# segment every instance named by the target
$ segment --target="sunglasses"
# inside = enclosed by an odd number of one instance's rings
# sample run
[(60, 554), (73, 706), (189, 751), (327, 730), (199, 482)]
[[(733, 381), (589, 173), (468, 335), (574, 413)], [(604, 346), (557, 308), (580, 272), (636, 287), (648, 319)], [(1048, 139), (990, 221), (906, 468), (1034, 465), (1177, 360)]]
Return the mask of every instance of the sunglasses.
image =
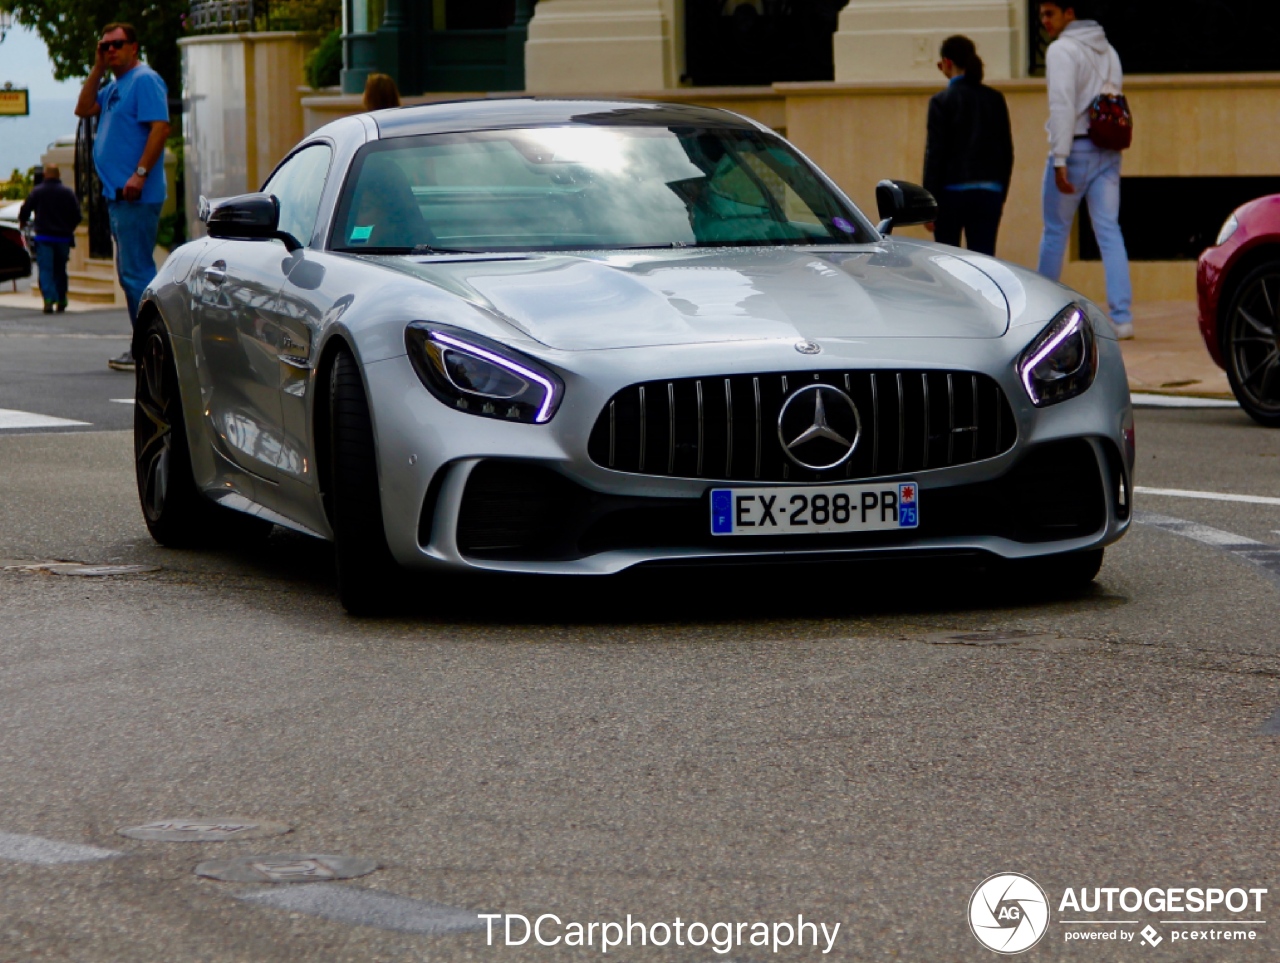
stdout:
[(111, 41), (104, 41), (99, 43), (97, 48), (99, 52), (105, 53), (111, 50), (119, 50), (132, 41), (116, 39)]

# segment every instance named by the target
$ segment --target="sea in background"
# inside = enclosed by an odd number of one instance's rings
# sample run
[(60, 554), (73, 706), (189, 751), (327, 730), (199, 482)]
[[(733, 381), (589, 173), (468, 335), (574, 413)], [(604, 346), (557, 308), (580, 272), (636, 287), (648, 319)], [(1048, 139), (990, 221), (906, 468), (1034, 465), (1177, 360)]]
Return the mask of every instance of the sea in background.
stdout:
[(0, 117), (0, 180), (7, 180), (15, 168), (23, 171), (40, 163), (40, 158), (52, 142), (63, 136), (74, 136), (78, 120), (74, 115), (75, 98), (67, 99), (33, 99), (30, 104), (30, 115), (25, 117)]

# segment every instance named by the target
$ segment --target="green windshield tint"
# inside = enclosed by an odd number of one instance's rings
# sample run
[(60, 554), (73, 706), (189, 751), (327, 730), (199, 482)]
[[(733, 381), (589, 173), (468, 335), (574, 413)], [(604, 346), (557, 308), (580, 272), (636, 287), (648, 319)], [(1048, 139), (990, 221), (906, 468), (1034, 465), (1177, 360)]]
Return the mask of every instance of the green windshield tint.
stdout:
[(339, 249), (401, 250), (530, 251), (689, 246), (864, 243), (875, 239), (862, 217), (838, 198), (782, 140), (754, 130), (722, 128), (606, 127), (574, 126), (421, 136), (377, 142), (366, 147), (357, 158), (345, 188), (331, 245)]

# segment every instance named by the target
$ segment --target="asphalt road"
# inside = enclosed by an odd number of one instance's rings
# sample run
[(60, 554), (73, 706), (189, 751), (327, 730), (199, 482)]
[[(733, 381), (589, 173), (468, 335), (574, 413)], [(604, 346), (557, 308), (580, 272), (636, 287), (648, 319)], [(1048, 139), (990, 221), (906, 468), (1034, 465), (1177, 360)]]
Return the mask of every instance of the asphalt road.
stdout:
[[(1137, 498), (1143, 521), (1112, 551), (1094, 588), (1074, 595), (1014, 593), (957, 569), (823, 569), (582, 581), (425, 581), (411, 615), (379, 621), (346, 618), (335, 599), (327, 546), (280, 530), (256, 551), (174, 552), (151, 544), (135, 503), (130, 450), (124, 394), (101, 363), (110, 352), (96, 316), (82, 316), (39, 347), (0, 321), (0, 405), (91, 422), (91, 427), (48, 432), (0, 431), (0, 560), (141, 564), (159, 571), (103, 579), (12, 568), (0, 572), (0, 960), (175, 961), (735, 960), (996, 960), (969, 932), (969, 896), (988, 875), (1024, 872), (1048, 892), (1053, 923), (1026, 959), (1271, 961), (1280, 958), (1280, 796), (1278, 782), (1280, 623), (1280, 505), (1147, 495)], [(1280, 498), (1280, 434), (1255, 427), (1236, 410), (1139, 411), (1139, 486)], [(737, 923), (840, 923), (832, 946), (751, 946), (752, 925), (733, 946), (656, 946), (588, 947), (509, 945), (472, 927), (475, 913), (556, 914), (547, 939), (594, 921)], [(1267, 888), (1257, 912), (1061, 911), (1066, 888)], [(349, 882), (275, 884), (213, 881), (192, 872), (204, 859), (317, 854), (374, 859), (381, 869)], [(115, 831), (156, 820), (240, 818), (290, 824), (287, 836), (213, 843), (140, 841)], [(1177, 933), (1252, 930), (1251, 942), (1174, 941)], [(1166, 924), (1173, 919), (1266, 921), (1241, 926)], [(1118, 938), (1083, 945), (1065, 936), (1095, 931)], [(1160, 944), (1140, 943), (1149, 923)]]
[[(131, 406), (111, 400), (133, 397), (133, 376), (107, 368), (107, 359), (119, 356), (129, 345), (130, 326), (127, 313), (122, 309), (55, 315), (4, 308), (0, 310), (0, 410), (29, 412), (63, 419), (81, 421), (100, 429), (128, 429), (132, 423)], [(20, 430), (52, 430), (46, 427)]]

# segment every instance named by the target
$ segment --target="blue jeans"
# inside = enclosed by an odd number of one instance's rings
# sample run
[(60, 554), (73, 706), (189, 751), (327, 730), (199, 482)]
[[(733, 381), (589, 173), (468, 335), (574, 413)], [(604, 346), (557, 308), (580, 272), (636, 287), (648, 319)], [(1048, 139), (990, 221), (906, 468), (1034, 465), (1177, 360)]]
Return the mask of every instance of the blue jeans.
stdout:
[(156, 274), (154, 255), (162, 204), (107, 200), (111, 232), (116, 244), (116, 258), (118, 278), (125, 294), (131, 323), (136, 327), (139, 306), (143, 292)]
[(1121, 156), (1119, 152), (1102, 150), (1088, 140), (1076, 140), (1067, 164), (1068, 178), (1075, 188), (1075, 194), (1065, 194), (1057, 189), (1051, 157), (1046, 169), (1043, 187), (1043, 205), (1044, 227), (1039, 258), (1039, 273), (1055, 281), (1060, 277), (1074, 219), (1082, 200), (1087, 198), (1089, 211), (1105, 269), (1108, 306), (1111, 319), (1116, 325), (1132, 323), (1132, 290), (1127, 252), (1118, 221), (1120, 205)]
[(47, 303), (63, 303), (67, 302), (68, 280), (66, 267), (71, 246), (70, 242), (37, 241), (35, 245), (40, 287), (43, 300)]

